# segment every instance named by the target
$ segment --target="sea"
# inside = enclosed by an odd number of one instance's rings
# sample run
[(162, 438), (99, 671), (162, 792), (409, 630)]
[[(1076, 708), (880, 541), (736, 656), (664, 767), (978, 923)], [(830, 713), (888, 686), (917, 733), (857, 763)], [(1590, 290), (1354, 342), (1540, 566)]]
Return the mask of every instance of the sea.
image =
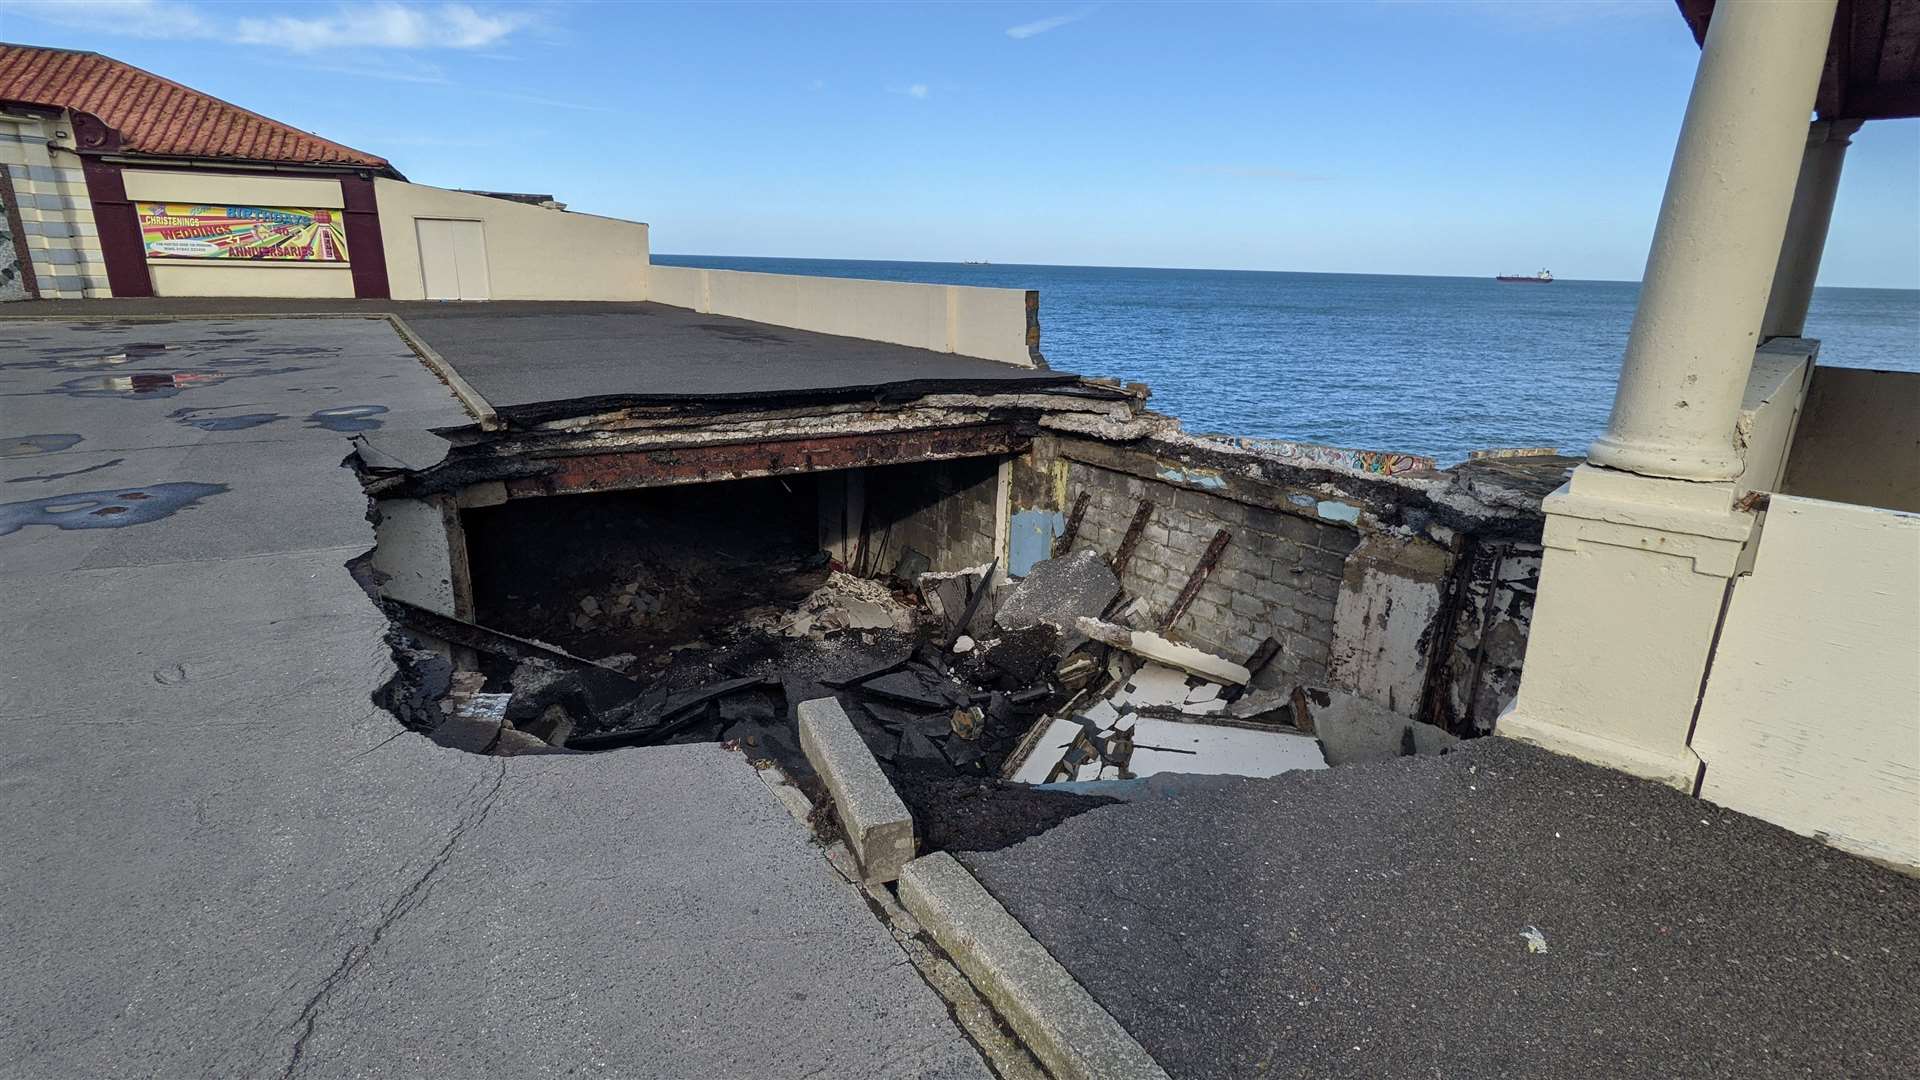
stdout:
[[(1635, 282), (1559, 280), (1547, 285), (1500, 283), (1480, 278), (1172, 269), (655, 255), (657, 263), (718, 269), (1039, 290), (1043, 354), (1055, 369), (1149, 384), (1153, 409), (1180, 419), (1188, 432), (1289, 439), (1424, 455), (1451, 465), (1478, 448), (1539, 447), (1580, 454), (1604, 428), (1639, 289)], [(1822, 340), (1822, 364), (1920, 372), (1920, 290), (1817, 288), (1806, 333)]]

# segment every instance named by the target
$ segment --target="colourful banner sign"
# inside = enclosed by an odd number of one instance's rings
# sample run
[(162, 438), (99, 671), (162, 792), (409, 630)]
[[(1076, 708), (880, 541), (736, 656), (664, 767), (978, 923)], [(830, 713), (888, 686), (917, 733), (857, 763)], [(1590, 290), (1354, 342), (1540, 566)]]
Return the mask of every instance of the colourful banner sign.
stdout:
[(348, 258), (341, 211), (329, 209), (272, 208), (138, 202), (137, 213), (147, 257), (158, 259), (199, 259), (345, 262)]

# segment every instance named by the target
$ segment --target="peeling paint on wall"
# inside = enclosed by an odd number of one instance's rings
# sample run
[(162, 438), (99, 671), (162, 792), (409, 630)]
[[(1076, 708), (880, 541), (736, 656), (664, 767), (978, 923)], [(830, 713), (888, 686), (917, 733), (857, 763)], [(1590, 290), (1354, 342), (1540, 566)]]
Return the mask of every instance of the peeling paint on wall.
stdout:
[(1356, 525), (1360, 516), (1360, 508), (1345, 503), (1323, 499), (1316, 504), (1316, 512), (1322, 519)]
[(1162, 467), (1159, 472), (1160, 479), (1178, 483), (1183, 483), (1216, 490), (1225, 488), (1226, 481), (1216, 472), (1168, 467)]

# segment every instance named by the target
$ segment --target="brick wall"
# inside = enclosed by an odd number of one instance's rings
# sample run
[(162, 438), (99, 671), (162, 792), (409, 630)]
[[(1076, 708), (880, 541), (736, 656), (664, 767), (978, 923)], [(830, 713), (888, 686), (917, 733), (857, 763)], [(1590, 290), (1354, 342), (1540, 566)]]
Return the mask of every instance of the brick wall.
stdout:
[(1170, 609), (1216, 533), (1223, 528), (1231, 532), (1227, 547), (1190, 607), (1171, 630), (1175, 638), (1238, 661), (1245, 661), (1267, 636), (1279, 641), (1283, 649), (1257, 682), (1265, 687), (1324, 682), (1333, 639), (1334, 611), (1346, 556), (1360, 539), (1352, 530), (1076, 461), (1065, 461), (1066, 505), (1072, 506), (1083, 490), (1090, 498), (1073, 546), (1115, 554), (1141, 501), (1151, 503), (1153, 512), (1121, 580), (1128, 594), (1146, 599), (1154, 624)]
[(932, 571), (953, 570), (988, 563), (995, 555), (997, 464), (996, 459), (964, 459), (917, 464), (868, 468), (865, 473), (866, 520), (870, 553), (866, 567), (877, 573), (891, 572), (910, 548), (927, 557)]

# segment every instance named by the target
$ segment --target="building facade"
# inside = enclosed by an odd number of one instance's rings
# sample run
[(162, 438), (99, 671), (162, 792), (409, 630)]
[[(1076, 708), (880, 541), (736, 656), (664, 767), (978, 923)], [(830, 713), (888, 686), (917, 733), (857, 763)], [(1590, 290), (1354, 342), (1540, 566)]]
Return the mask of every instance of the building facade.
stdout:
[(553, 199), (530, 202), (411, 184), (387, 159), (291, 127), (130, 65), (94, 53), (0, 44), (0, 207), (0, 299), (190, 296), (441, 299), (644, 299), (648, 241), (645, 224), (571, 213)]

